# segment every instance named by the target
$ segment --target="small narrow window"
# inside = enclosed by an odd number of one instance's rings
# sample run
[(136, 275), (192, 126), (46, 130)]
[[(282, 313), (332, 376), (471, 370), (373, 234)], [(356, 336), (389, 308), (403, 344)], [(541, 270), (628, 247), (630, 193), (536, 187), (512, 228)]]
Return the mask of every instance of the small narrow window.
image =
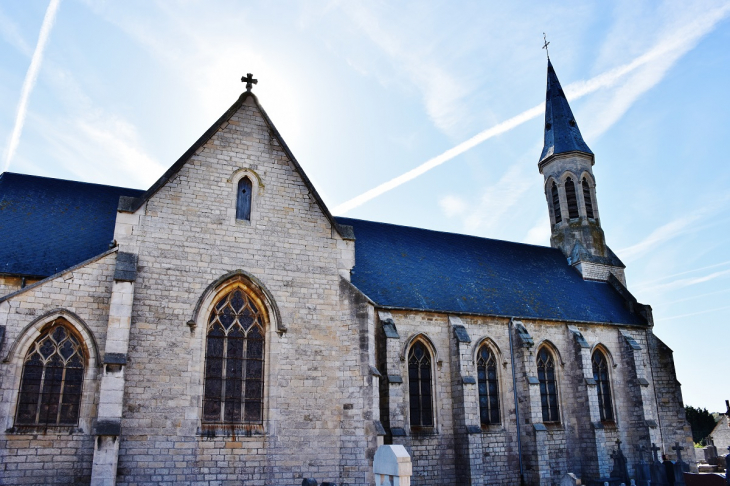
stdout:
[(237, 201), (236, 210), (236, 219), (250, 221), (252, 196), (252, 185), (251, 180), (247, 177), (243, 177), (238, 183)]
[(84, 351), (79, 338), (71, 333), (63, 320), (59, 319), (34, 342), (27, 354), (24, 362), (16, 420), (16, 425), (43, 426), (69, 426), (76, 425), (78, 421), (85, 365)]
[(559, 194), (557, 184), (553, 182), (551, 191), (552, 199), (552, 205), (556, 224), (562, 222), (562, 216), (560, 206)]
[(480, 348), (477, 358), (478, 386), (479, 396), (480, 418), (482, 425), (499, 424), (500, 422), (497, 368), (494, 353), (485, 345)]
[(571, 219), (579, 217), (577, 197), (576, 196), (576, 190), (574, 181), (570, 178), (566, 178), (565, 185), (566, 198), (568, 207), (569, 217)]
[(597, 388), (600, 417), (602, 421), (610, 421), (614, 420), (610, 387), (608, 368), (606, 356), (599, 350), (596, 350), (593, 355), (592, 361), (593, 373)]
[(410, 425), (413, 427), (433, 427), (432, 391), (431, 360), (430, 353), (424, 344), (420, 342), (416, 342), (410, 349), (408, 361), (409, 383), (410, 415)]
[(555, 372), (555, 365), (553, 356), (547, 349), (543, 347), (538, 354), (537, 361), (538, 377), (540, 390), (542, 411), (542, 417), (544, 422), (559, 422), (557, 387)]
[(585, 204), (587, 216), (589, 218), (594, 218), (593, 206), (590, 188), (588, 183), (586, 179), (583, 179), (582, 184), (583, 193)]

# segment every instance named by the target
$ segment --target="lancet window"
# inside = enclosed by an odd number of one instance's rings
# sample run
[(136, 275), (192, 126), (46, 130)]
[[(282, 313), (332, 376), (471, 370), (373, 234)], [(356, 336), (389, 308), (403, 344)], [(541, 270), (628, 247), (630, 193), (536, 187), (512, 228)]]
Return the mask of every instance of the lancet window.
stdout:
[(567, 205), (568, 205), (569, 218), (573, 219), (579, 217), (578, 204), (576, 193), (575, 183), (569, 176), (565, 181), (565, 188)]
[(582, 187), (585, 204), (587, 216), (589, 218), (594, 218), (593, 206), (590, 187), (586, 179), (583, 179), (582, 183)]
[(261, 424), (263, 420), (265, 327), (264, 315), (251, 297), (242, 288), (236, 288), (219, 300), (210, 315), (207, 331), (207, 341), (205, 367), (205, 382), (203, 408), (203, 421), (209, 423), (234, 424)]
[(477, 356), (477, 364), (478, 384), (480, 415), (480, 420), (482, 425), (500, 424), (501, 420), (500, 417), (498, 383), (496, 358), (494, 353), (487, 345), (483, 345), (479, 350)]
[(432, 378), (432, 360), (431, 355), (427, 347), (421, 341), (416, 341), (410, 349), (408, 357), (409, 397), (410, 403), (410, 423), (411, 427), (430, 427), (434, 426), (433, 413)]
[(252, 196), (252, 181), (247, 177), (243, 177), (238, 183), (237, 193), (236, 216), (236, 220), (241, 220), (250, 221), (251, 216)]
[(552, 353), (544, 346), (539, 352), (537, 358), (537, 366), (541, 400), (542, 416), (544, 422), (559, 422), (559, 417), (557, 386), (555, 367), (555, 361)]
[(610, 421), (614, 420), (610, 385), (608, 365), (606, 357), (603, 352), (597, 349), (593, 354), (592, 361), (593, 375), (597, 386), (598, 400), (601, 421)]
[(562, 216), (560, 206), (559, 194), (557, 185), (554, 181), (551, 188), (552, 206), (556, 224), (562, 222)]
[(71, 329), (70, 325), (62, 319), (58, 319), (42, 333), (29, 349), (24, 361), (16, 419), (16, 425), (27, 426), (74, 426), (78, 421), (86, 359), (81, 339)]

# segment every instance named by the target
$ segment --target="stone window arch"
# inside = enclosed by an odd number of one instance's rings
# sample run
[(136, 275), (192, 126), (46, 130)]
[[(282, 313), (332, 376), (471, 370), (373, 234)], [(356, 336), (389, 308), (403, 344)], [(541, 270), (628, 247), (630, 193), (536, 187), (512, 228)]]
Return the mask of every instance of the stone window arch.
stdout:
[(227, 425), (232, 424), (243, 424), (262, 425), (264, 417), (264, 375), (266, 328), (268, 320), (265, 307), (260, 300), (243, 286), (235, 285), (226, 289), (213, 306), (208, 317), (206, 334), (204, 389), (202, 423)]
[(568, 215), (570, 219), (578, 218), (579, 216), (578, 202), (574, 180), (572, 177), (567, 177), (564, 182), (565, 188), (566, 199), (568, 211)]
[(84, 376), (89, 362), (83, 339), (66, 319), (59, 317), (43, 328), (40, 334), (30, 346), (24, 358), (15, 421), (16, 426), (75, 426), (79, 422)]
[(433, 354), (427, 344), (421, 339), (416, 339), (412, 341), (407, 355), (409, 394), (410, 426), (412, 430), (422, 428), (431, 428), (435, 426), (434, 413), (434, 405)]
[(476, 357), (477, 379), (479, 399), (480, 421), (482, 425), (493, 425), (501, 423), (497, 358), (495, 350), (484, 341), (478, 349)]
[(557, 183), (553, 180), (551, 190), (551, 199), (553, 212), (554, 214), (555, 224), (562, 222), (562, 215), (561, 211), (560, 204), (559, 192)]
[(536, 361), (540, 392), (542, 413), (543, 422), (559, 422), (558, 387), (556, 369), (556, 360), (555, 353), (547, 346), (543, 346), (538, 350)]
[(230, 202), (227, 211), (227, 215), (231, 224), (253, 225), (255, 226), (257, 222), (259, 210), (264, 192), (264, 185), (261, 177), (253, 168), (247, 167), (236, 169), (227, 180), (230, 188)]
[(598, 403), (599, 407), (600, 417), (601, 421), (614, 421), (614, 416), (610, 383), (609, 364), (608, 358), (601, 348), (596, 348), (592, 355), (592, 362), (593, 376), (597, 386)]

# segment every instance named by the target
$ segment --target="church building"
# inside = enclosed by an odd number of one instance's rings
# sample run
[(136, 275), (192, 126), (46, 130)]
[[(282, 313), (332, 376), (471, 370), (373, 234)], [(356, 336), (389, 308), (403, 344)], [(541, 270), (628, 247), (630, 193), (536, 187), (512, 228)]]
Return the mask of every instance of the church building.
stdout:
[(673, 458), (681, 447), (693, 448), (671, 351), (654, 333), (651, 307), (638, 302), (627, 288), (622, 261), (609, 249), (602, 227), (593, 168), (595, 156), (584, 140), (552, 65), (548, 60), (543, 152), (538, 159), (552, 232), (551, 248), (333, 216), (251, 90), (254, 80), (248, 74), (246, 91), (149, 189), (139, 190), (5, 172), (0, 177), (0, 484), (298, 486), (304, 477), (351, 486), (373, 486), (373, 455), (380, 444), (403, 444), (413, 459), (412, 485), (556, 485), (570, 472), (587, 484), (611, 476), (618, 447), (626, 458), (629, 476), (651, 452)]

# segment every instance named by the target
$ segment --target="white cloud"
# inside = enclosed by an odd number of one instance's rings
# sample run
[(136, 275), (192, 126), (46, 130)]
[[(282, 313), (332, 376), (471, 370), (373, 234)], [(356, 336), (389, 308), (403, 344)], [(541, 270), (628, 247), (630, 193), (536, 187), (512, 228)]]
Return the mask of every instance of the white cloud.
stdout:
[(522, 242), (529, 244), (545, 246), (549, 246), (551, 231), (549, 220), (545, 217), (541, 217), (536, 223), (528, 232)]

